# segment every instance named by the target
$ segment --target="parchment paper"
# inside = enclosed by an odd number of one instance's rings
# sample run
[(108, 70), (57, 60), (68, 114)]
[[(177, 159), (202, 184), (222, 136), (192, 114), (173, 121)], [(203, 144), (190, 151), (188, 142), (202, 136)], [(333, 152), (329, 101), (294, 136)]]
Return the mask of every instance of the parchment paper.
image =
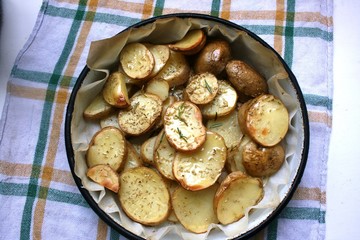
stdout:
[[(298, 169), (301, 160), (302, 144), (304, 136), (299, 102), (295, 91), (282, 64), (273, 52), (252, 38), (245, 32), (233, 29), (221, 24), (207, 20), (203, 20), (195, 18), (172, 18), (168, 19), (162, 19), (142, 27), (128, 30), (111, 38), (92, 43), (86, 64), (91, 70), (85, 79), (76, 97), (72, 123), (72, 139), (75, 156), (75, 173), (82, 181), (83, 186), (90, 191), (91, 195), (101, 208), (116, 222), (135, 234), (147, 239), (220, 239), (236, 237), (258, 225), (267, 218), (283, 199), (288, 192)], [(274, 175), (264, 181), (265, 196), (259, 204), (250, 209), (254, 210), (237, 222), (228, 225), (214, 224), (210, 226), (208, 232), (203, 234), (194, 234), (183, 228), (180, 223), (165, 222), (159, 226), (153, 227), (144, 226), (129, 219), (121, 209), (116, 195), (106, 190), (101, 186), (89, 180), (86, 176), (87, 165), (85, 159), (85, 154), (93, 134), (100, 129), (99, 124), (83, 120), (82, 115), (83, 111), (97, 93), (101, 91), (102, 87), (110, 72), (117, 69), (119, 65), (119, 53), (126, 43), (133, 42), (145, 42), (161, 44), (169, 43), (181, 39), (190, 29), (204, 29), (209, 37), (219, 37), (227, 39), (231, 44), (233, 58), (243, 60), (250, 64), (262, 75), (266, 78), (271, 93), (280, 98), (286, 106), (290, 115), (290, 128), (283, 143), (286, 148), (286, 160), (281, 169)]]

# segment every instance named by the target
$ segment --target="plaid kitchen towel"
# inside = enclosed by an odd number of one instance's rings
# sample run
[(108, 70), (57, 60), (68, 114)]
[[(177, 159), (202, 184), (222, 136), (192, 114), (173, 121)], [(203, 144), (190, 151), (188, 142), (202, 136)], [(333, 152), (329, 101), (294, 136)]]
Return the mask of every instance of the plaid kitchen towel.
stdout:
[(220, 17), (241, 25), (259, 35), (281, 55), (296, 75), (305, 97), (309, 115), (311, 136), (308, 163), (300, 185), (289, 204), (271, 224), (257, 235), (256, 239), (325, 239), (326, 183), (328, 149), (332, 118), (332, 69), (333, 29), (332, 12), (333, 4), (331, 0), (274, 0), (244, 1), (216, 0), (210, 1), (120, 0), (44, 0), (31, 36), (17, 58), (9, 80), (6, 100), (0, 127), (0, 239), (126, 239), (109, 227), (91, 210), (74, 183), (67, 160), (64, 141), (64, 118), (67, 104), (72, 88), (85, 64), (91, 41), (110, 37), (129, 26), (149, 17), (178, 12), (196, 12)]

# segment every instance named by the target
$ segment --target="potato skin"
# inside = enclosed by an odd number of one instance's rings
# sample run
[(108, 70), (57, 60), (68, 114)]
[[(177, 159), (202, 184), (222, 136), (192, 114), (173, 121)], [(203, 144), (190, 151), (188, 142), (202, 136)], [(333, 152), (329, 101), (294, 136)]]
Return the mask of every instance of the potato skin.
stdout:
[(285, 152), (282, 146), (279, 144), (273, 147), (266, 148), (262, 147), (251, 141), (251, 142), (247, 143), (244, 148), (242, 154), (243, 159), (242, 163), (248, 174), (254, 177), (260, 177), (269, 176), (275, 173), (279, 170), (283, 163), (285, 159)]
[(256, 97), (260, 95), (268, 92), (268, 87), (266, 82), (264, 78), (254, 69), (251, 66), (240, 60), (230, 60), (226, 65), (226, 71), (229, 80), (233, 85), (237, 91), (247, 96), (252, 97)]
[(224, 40), (215, 40), (206, 44), (199, 54), (196, 60), (194, 65), (194, 69), (196, 73), (210, 72), (216, 76), (220, 75), (225, 68), (226, 64), (231, 58), (231, 51), (229, 43)]

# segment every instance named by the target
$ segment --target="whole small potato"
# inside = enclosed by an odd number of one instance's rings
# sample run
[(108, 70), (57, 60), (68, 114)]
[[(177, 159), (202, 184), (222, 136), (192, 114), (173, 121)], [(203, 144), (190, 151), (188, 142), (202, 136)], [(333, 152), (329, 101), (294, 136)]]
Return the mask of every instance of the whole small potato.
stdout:
[(258, 177), (269, 176), (275, 173), (279, 170), (283, 163), (285, 159), (285, 153), (283, 147), (279, 144), (273, 147), (267, 147), (269, 148), (262, 147), (251, 141), (246, 144), (244, 148), (242, 153), (243, 165), (245, 169), (248, 174), (254, 177)]
[(200, 73), (209, 72), (217, 76), (225, 69), (226, 64), (231, 58), (231, 51), (229, 43), (224, 40), (215, 40), (206, 44), (199, 54), (195, 62), (194, 67), (196, 73)]
[(268, 92), (268, 87), (266, 82), (264, 78), (254, 69), (251, 66), (240, 60), (232, 60), (227, 63), (226, 67), (226, 71), (229, 80), (234, 86), (237, 91), (247, 96), (252, 97), (256, 97), (260, 95)]

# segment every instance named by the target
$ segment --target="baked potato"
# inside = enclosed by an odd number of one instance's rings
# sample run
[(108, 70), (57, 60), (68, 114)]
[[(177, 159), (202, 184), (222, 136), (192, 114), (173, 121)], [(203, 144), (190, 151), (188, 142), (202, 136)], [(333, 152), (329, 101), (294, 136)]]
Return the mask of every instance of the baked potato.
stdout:
[(113, 72), (107, 79), (102, 91), (104, 100), (111, 105), (118, 108), (124, 108), (128, 107), (130, 103), (129, 101), (127, 88), (126, 84), (125, 79), (126, 78), (124, 74), (120, 72)]
[(186, 87), (185, 90), (185, 94), (186, 98), (195, 104), (206, 104), (212, 101), (215, 97), (217, 93), (219, 88), (217, 79), (213, 74), (206, 72), (207, 73), (202, 73), (193, 75), (190, 77), (189, 82)]
[(232, 172), (224, 179), (217, 191), (214, 198), (214, 210), (220, 223), (226, 225), (235, 222), (244, 217), (246, 212), (253, 206), (260, 202), (264, 195), (263, 183), (261, 179), (248, 176), (241, 172)]
[(188, 101), (177, 101), (167, 108), (164, 117), (164, 124), (165, 134), (171, 146), (173, 146), (176, 150), (181, 151), (192, 151), (198, 148), (205, 142), (206, 136), (206, 131), (205, 127), (202, 122), (202, 116), (199, 108), (194, 104)]
[(185, 55), (192, 55), (197, 53), (204, 47), (207, 38), (205, 33), (200, 29), (195, 29), (186, 33), (186, 34), (182, 39), (178, 41), (168, 45), (171, 50), (180, 52)]
[(287, 110), (284, 104), (278, 98), (273, 95), (269, 94), (265, 94), (257, 97), (243, 104), (239, 109), (238, 117), (240, 126), (243, 132), (247, 135), (254, 141), (262, 146), (267, 147), (274, 146), (280, 142), (285, 136), (288, 130), (289, 124), (289, 115)]
[(230, 60), (226, 65), (226, 73), (230, 82), (232, 83), (236, 90), (245, 95), (251, 97), (256, 97), (260, 95), (268, 92), (268, 87), (265, 79), (253, 68), (249, 65), (243, 61), (239, 60)]
[(114, 171), (118, 171), (122, 166), (127, 153), (125, 138), (119, 129), (114, 127), (104, 127), (93, 136), (86, 154), (86, 158), (88, 167), (90, 168), (96, 165), (102, 164), (106, 164), (110, 166)]
[(207, 131), (206, 136), (206, 140), (202, 147), (190, 153), (182, 152), (177, 152), (173, 164), (173, 172), (174, 176), (184, 189), (195, 191), (207, 188), (215, 183), (220, 175), (225, 164), (227, 151), (225, 143), (221, 136), (211, 131)]
[(254, 142), (250, 141), (244, 147), (242, 153), (242, 163), (245, 169), (248, 174), (254, 177), (262, 177), (269, 176), (277, 172), (283, 164), (285, 160), (285, 152), (282, 146), (278, 144), (272, 147), (262, 147)]
[(213, 202), (214, 197), (219, 185), (215, 184), (210, 187), (206, 189), (194, 192), (185, 189), (181, 187), (178, 187), (171, 196), (173, 209), (177, 218), (182, 225), (187, 229), (192, 232), (197, 233), (203, 233), (207, 231), (210, 224), (214, 223), (218, 223), (217, 217), (213, 210), (214, 209)]
[(145, 225), (153, 226), (161, 223), (166, 220), (170, 212), (170, 196), (168, 188), (160, 175), (156, 171), (146, 167), (138, 167), (134, 168), (131, 168), (125, 171), (120, 174), (120, 188), (118, 194), (119, 200), (122, 208), (128, 217), (135, 221)]
[(116, 193), (118, 192), (119, 188), (119, 178), (117, 172), (112, 169), (109, 165), (101, 164), (88, 168), (86, 175), (93, 181), (106, 188)]
[(219, 76), (224, 70), (227, 63), (231, 58), (231, 50), (230, 46), (228, 42), (224, 40), (219, 39), (217, 40), (209, 41), (203, 48), (200, 52), (198, 56), (195, 61), (194, 66), (195, 73), (209, 72), (215, 75), (215, 76)]

